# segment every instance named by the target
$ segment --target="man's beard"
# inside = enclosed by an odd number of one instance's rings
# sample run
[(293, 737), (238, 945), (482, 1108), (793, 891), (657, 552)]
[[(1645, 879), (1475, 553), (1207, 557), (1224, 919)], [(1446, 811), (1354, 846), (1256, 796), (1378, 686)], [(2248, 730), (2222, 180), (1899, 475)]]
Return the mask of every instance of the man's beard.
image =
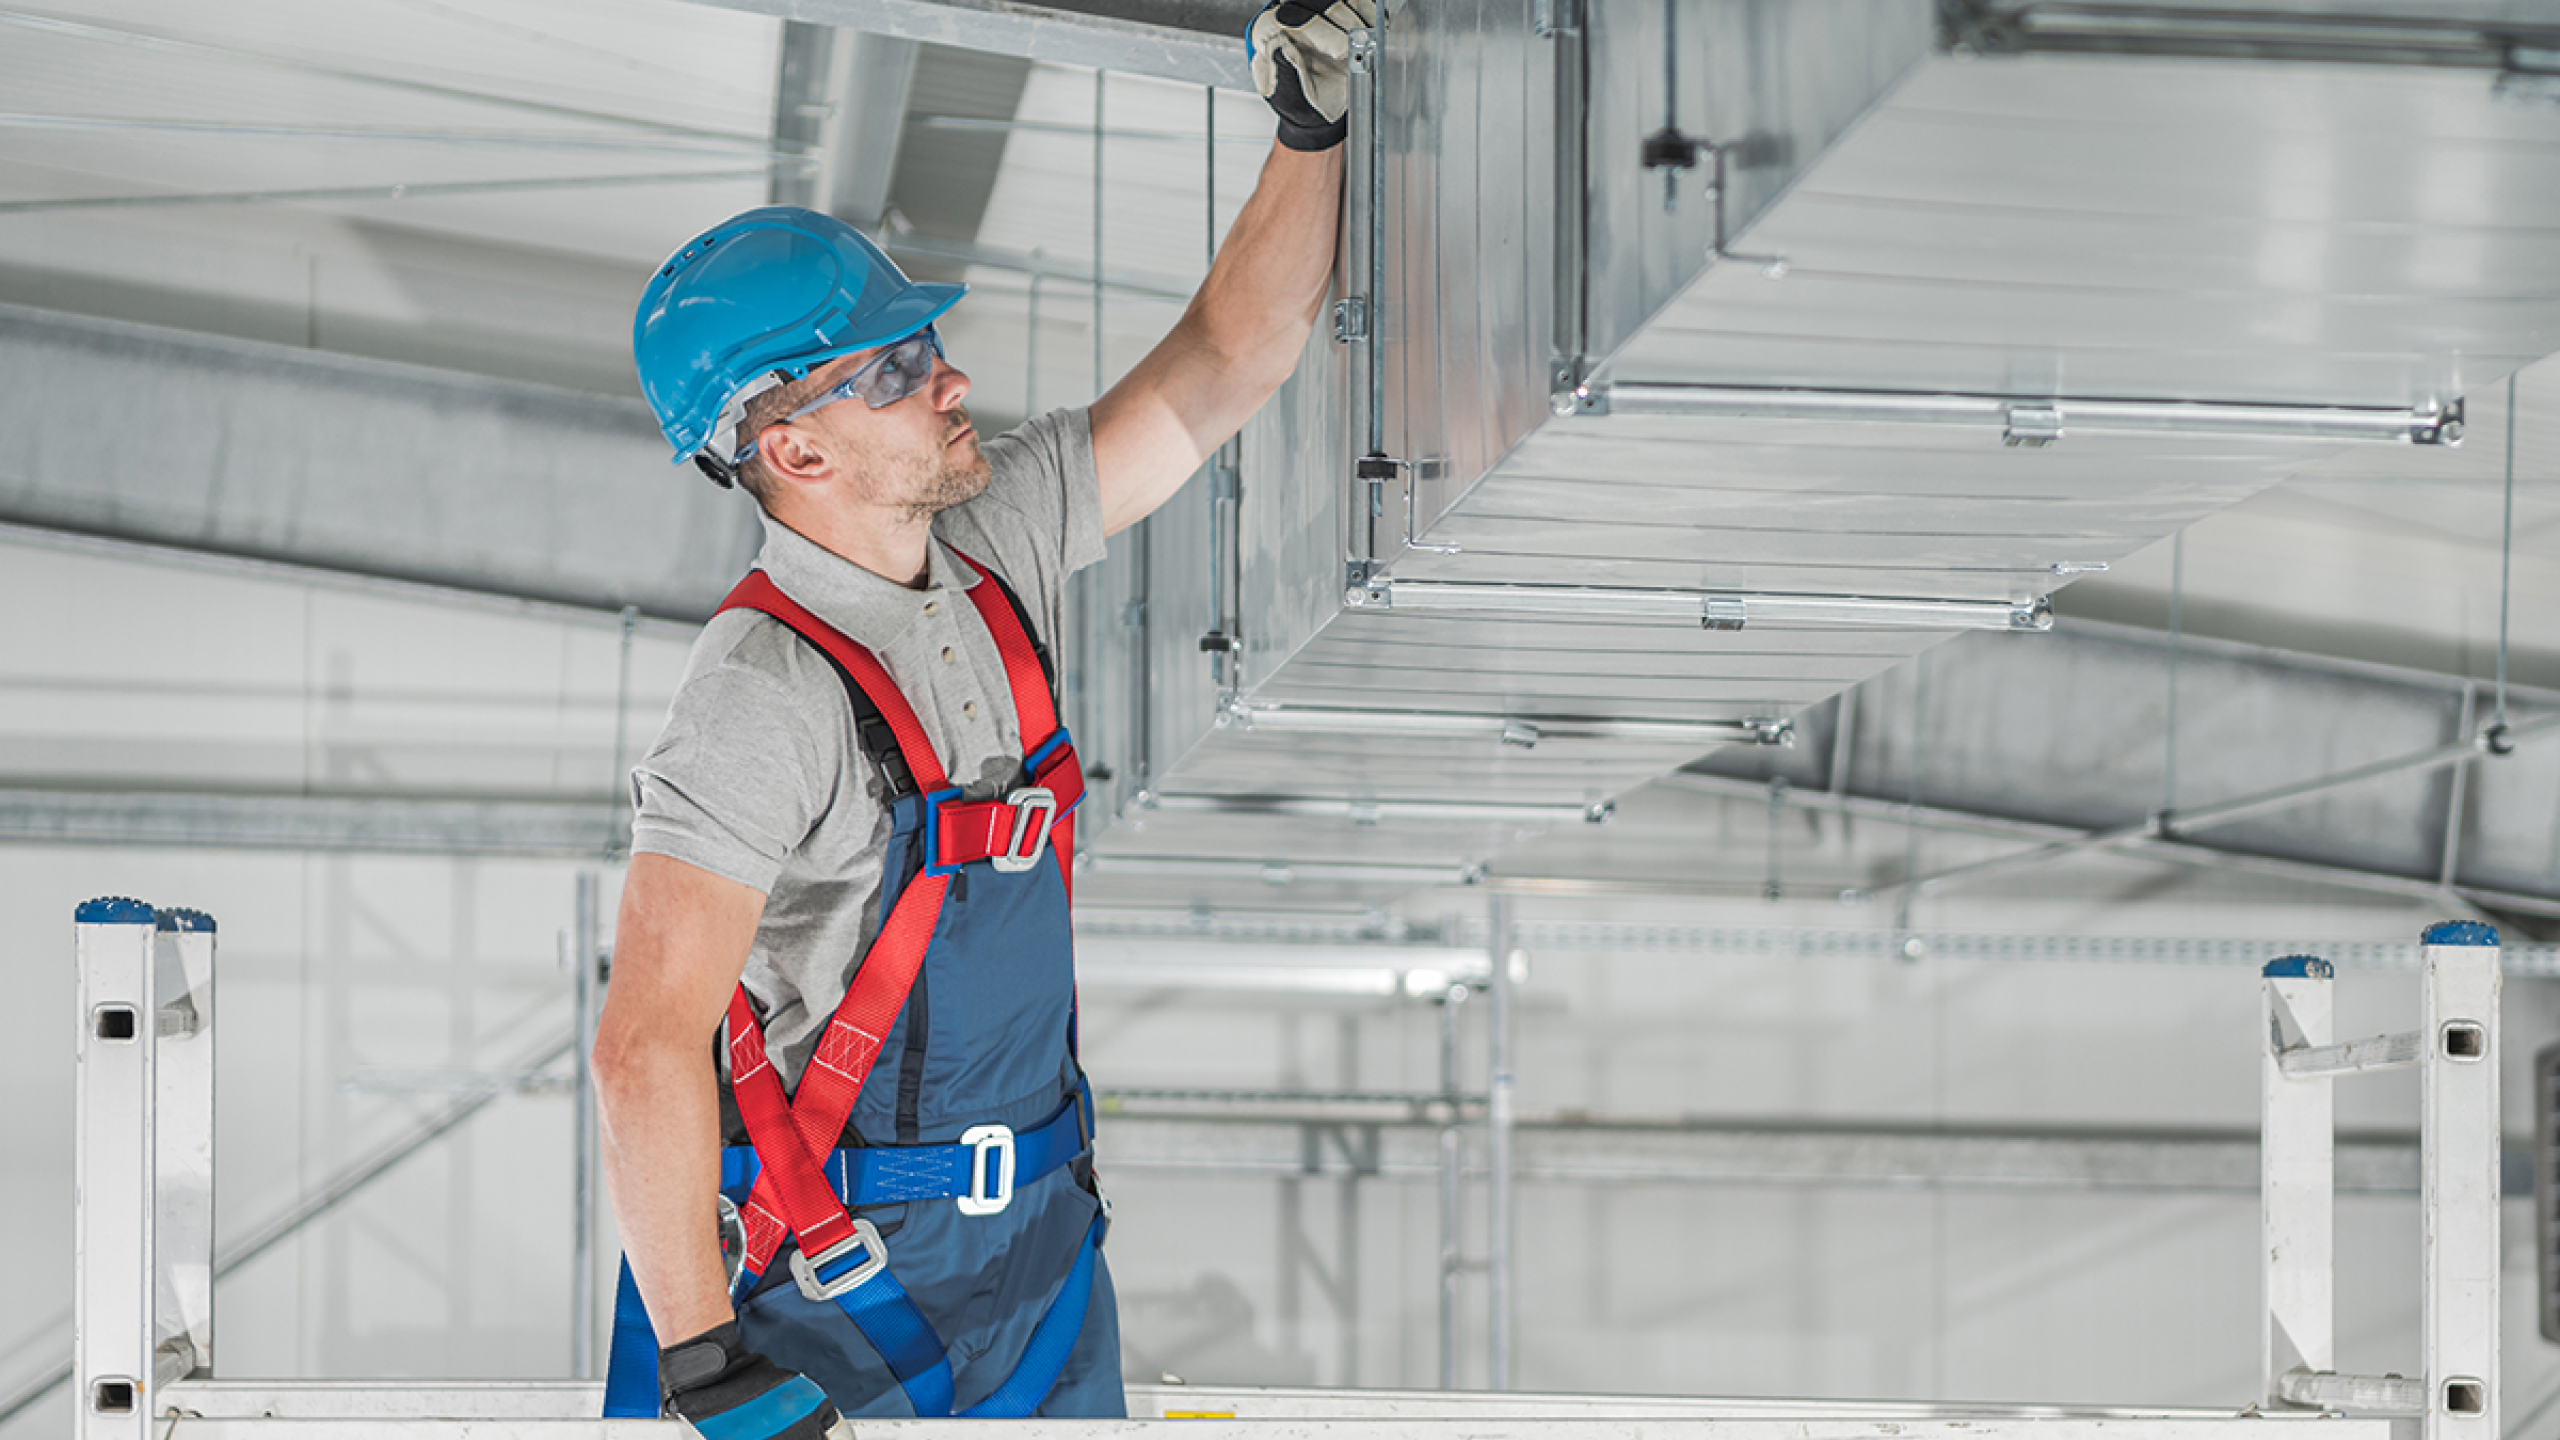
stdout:
[(949, 509), (973, 500), (986, 491), (992, 481), (992, 471), (987, 461), (973, 449), (964, 459), (956, 458), (946, 449), (944, 462), (937, 467), (931, 485), (907, 507), (911, 518), (929, 519)]
[[(920, 466), (913, 482), (901, 488), (906, 492), (900, 506), (909, 520), (929, 520), (944, 511), (974, 499), (985, 492), (992, 480), (991, 467), (974, 443), (968, 451), (958, 451), (951, 443), (959, 431), (947, 437), (930, 468)], [(960, 428), (966, 429), (965, 417)]]

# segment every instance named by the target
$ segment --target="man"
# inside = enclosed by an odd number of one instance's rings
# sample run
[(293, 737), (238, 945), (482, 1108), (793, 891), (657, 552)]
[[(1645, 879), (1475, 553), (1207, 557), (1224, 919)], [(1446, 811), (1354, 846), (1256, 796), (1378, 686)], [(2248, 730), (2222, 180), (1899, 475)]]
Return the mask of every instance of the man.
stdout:
[(769, 538), (754, 572), (702, 634), (659, 740), (635, 772), (634, 850), (616, 932), (614, 981), (593, 1051), (608, 1172), (627, 1256), (607, 1413), (673, 1413), (713, 1440), (841, 1434), (839, 1415), (1121, 1415), (1115, 1312), (1089, 1158), (1091, 1112), (1074, 1059), (1065, 858), (1081, 781), (1044, 672), (1067, 574), (1101, 557), (1103, 539), (1155, 510), (1290, 374), (1323, 302), (1335, 246), (1350, 31), (1371, 24), (1370, 0), (1289, 3), (1266, 9), (1251, 32), (1257, 82), (1281, 116), (1280, 142), (1197, 296), (1171, 334), (1088, 412), (1054, 412), (993, 440), (978, 436), (932, 325), (961, 287), (911, 284), (870, 241), (826, 217), (780, 207), (747, 212), (680, 249), (649, 283), (634, 333), (643, 386), (679, 458), (748, 490), (763, 508)]

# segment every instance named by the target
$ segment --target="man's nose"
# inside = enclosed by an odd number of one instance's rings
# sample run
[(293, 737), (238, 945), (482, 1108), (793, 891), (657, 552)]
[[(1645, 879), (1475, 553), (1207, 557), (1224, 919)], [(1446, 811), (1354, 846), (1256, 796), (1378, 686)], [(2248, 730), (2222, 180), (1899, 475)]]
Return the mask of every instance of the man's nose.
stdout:
[(939, 411), (948, 411), (957, 407), (971, 389), (971, 382), (966, 373), (945, 361), (938, 361), (936, 370), (931, 380), (933, 406)]

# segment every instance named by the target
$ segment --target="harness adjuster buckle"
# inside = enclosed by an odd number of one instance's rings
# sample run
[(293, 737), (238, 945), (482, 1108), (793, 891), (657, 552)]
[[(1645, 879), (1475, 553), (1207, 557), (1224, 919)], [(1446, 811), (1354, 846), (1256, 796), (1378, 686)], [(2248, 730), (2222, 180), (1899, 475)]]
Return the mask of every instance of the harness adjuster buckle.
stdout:
[[(796, 1249), (789, 1258), (789, 1265), (800, 1292), (814, 1302), (831, 1301), (860, 1287), (885, 1271), (888, 1261), (884, 1242), (875, 1224), (867, 1219), (856, 1217), (851, 1220), (854, 1233), (814, 1257)], [(870, 1259), (831, 1282), (820, 1278), (817, 1271), (858, 1248), (868, 1251)]]
[[(958, 1143), (971, 1149), (969, 1192), (956, 1198), (957, 1207), (962, 1215), (985, 1216), (1000, 1213), (1009, 1206), (1015, 1188), (1016, 1166), (1015, 1132), (1006, 1125), (980, 1125), (963, 1132)], [(988, 1162), (992, 1154), (996, 1174), (993, 1192), (988, 1189)]]
[[(999, 872), (1016, 873), (1031, 869), (1045, 852), (1057, 811), (1057, 800), (1054, 791), (1043, 787), (1022, 787), (1010, 793), (1005, 800), (1015, 811), (1013, 831), (1004, 851), (990, 857), (993, 868)], [(1030, 837), (1030, 849), (1024, 849), (1026, 835)]]

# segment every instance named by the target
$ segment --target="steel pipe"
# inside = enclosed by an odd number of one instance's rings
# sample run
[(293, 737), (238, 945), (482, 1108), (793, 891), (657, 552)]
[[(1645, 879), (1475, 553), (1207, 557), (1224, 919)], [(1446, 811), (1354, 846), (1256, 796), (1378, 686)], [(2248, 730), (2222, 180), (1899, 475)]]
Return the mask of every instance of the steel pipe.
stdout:
[(1512, 1063), (1512, 906), (1508, 896), (1496, 894), (1488, 898), (1487, 916), (1489, 935), (1487, 1136), (1488, 1140), (1488, 1388), (1497, 1392), (1511, 1389), (1513, 1274), (1513, 1211), (1515, 1099)]
[(573, 1127), (572, 1372), (575, 1379), (594, 1379), (598, 1316), (595, 1244), (596, 1218), (596, 1178), (600, 1170), (596, 1091), (590, 1058), (598, 1019), (600, 938), (599, 925), (599, 877), (592, 871), (581, 871), (576, 880), (575, 922), (571, 939), (576, 1035), (571, 1055), (574, 1077)]

